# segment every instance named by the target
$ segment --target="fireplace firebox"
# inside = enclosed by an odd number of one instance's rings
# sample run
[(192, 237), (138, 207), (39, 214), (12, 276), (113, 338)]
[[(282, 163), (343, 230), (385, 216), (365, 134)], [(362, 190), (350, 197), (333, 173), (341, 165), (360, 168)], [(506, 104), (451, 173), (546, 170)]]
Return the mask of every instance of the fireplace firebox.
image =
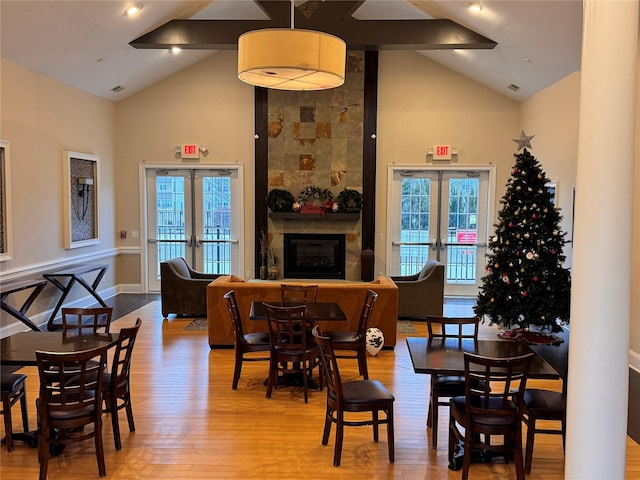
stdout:
[(345, 279), (345, 234), (320, 234), (284, 233), (284, 269), (283, 274), (284, 278), (327, 279)]

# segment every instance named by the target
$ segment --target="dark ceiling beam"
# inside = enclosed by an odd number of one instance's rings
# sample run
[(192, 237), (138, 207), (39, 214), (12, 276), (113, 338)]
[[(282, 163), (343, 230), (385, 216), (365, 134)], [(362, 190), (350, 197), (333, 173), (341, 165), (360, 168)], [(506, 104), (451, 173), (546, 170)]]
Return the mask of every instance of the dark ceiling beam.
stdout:
[[(403, 49), (418, 50), (453, 49), (491, 49), (497, 46), (495, 42), (448, 19), (400, 20), (357, 20), (350, 15), (359, 7), (362, 1), (328, 1), (324, 2), (308, 2), (296, 8), (294, 24), (296, 29), (316, 30), (336, 35), (345, 41), (349, 50), (398, 50)], [(270, 28), (290, 28), (290, 3), (286, 1), (257, 1), (268, 16), (270, 20), (172, 20), (129, 43), (136, 49), (168, 49), (175, 46), (185, 49), (216, 50), (236, 50), (239, 35), (249, 31)]]

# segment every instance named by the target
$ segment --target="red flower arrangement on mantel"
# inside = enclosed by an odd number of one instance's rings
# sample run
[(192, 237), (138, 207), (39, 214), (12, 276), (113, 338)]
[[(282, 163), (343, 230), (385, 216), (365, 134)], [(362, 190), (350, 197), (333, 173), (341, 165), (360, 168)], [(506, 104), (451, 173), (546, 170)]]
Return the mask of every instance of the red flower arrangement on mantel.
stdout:
[(308, 186), (301, 191), (296, 202), (293, 205), (294, 211), (298, 211), (303, 214), (308, 213), (319, 213), (324, 215), (328, 211), (336, 211), (338, 208), (338, 204), (333, 202), (333, 194), (329, 189), (312, 186)]

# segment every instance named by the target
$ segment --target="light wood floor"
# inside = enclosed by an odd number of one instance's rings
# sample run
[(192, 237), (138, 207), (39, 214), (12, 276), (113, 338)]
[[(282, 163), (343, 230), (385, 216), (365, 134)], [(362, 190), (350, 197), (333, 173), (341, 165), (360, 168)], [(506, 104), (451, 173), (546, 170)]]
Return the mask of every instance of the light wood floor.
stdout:
[[(261, 362), (245, 363), (238, 390), (232, 391), (233, 350), (209, 350), (206, 331), (183, 331), (190, 320), (181, 318), (163, 321), (159, 302), (154, 302), (114, 322), (113, 331), (134, 323), (136, 315), (144, 321), (134, 352), (133, 369), (133, 402), (136, 432), (129, 434), (125, 415), (121, 415), (122, 451), (115, 452), (109, 417), (104, 417), (104, 436), (107, 476), (112, 479), (323, 479), (369, 480), (374, 479), (459, 479), (462, 473), (447, 470), (447, 413), (442, 408), (438, 448), (433, 450), (430, 444), (430, 432), (425, 428), (429, 376), (414, 374), (406, 347), (405, 334), (400, 334), (395, 351), (384, 350), (369, 359), (370, 377), (380, 379), (396, 396), (395, 415), (396, 431), (394, 464), (388, 464), (386, 437), (383, 426), (379, 444), (373, 443), (370, 427), (346, 428), (341, 467), (333, 468), (334, 430), (328, 446), (321, 445), (326, 392), (311, 392), (308, 405), (304, 403), (301, 389), (291, 387), (276, 389), (271, 399), (266, 400), (264, 382), (268, 364)], [(92, 440), (69, 446), (61, 456), (52, 458), (49, 465), (49, 478), (71, 480), (99, 479)], [(562, 439), (556, 435), (538, 435), (530, 480), (563, 479)], [(38, 475), (37, 450), (17, 442), (11, 454), (2, 446), (0, 457), (0, 478), (5, 479), (35, 479)], [(494, 463), (471, 465), (471, 479), (513, 479), (515, 475), (513, 464), (505, 465), (498, 460)], [(36, 428), (35, 401), (38, 385), (36, 367), (22, 369), (28, 374), (27, 389), (31, 427)], [(629, 438), (627, 446), (627, 478), (640, 478), (640, 446)], [(343, 361), (342, 372), (347, 379), (357, 376), (355, 362)], [(559, 388), (558, 382), (531, 381), (546, 388)], [(14, 423), (20, 430), (19, 409), (14, 406)], [(414, 322), (419, 335), (426, 335), (426, 326)]]

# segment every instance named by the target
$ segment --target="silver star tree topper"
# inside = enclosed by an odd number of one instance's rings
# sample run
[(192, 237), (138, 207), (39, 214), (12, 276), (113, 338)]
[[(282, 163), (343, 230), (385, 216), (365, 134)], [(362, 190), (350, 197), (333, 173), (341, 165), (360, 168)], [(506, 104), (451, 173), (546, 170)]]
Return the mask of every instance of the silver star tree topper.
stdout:
[(526, 135), (524, 131), (525, 130), (521, 130), (521, 133), (519, 137), (511, 139), (518, 144), (517, 152), (518, 151), (519, 151), (523, 148), (527, 147), (531, 149), (532, 149), (532, 147), (530, 141), (536, 135)]

